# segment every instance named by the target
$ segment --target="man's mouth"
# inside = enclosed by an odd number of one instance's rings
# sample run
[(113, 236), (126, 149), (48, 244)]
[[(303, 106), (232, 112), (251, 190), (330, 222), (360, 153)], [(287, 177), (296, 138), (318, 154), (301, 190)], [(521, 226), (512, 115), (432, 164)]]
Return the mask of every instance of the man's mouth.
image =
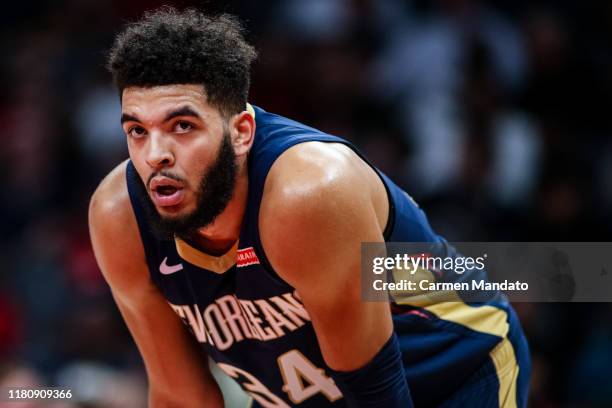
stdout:
[(156, 189), (156, 191), (157, 193), (163, 196), (169, 196), (173, 194), (178, 190), (176, 187), (172, 186), (161, 186)]
[(166, 177), (160, 176), (152, 179), (149, 186), (151, 193), (151, 197), (157, 207), (171, 207), (179, 205), (183, 201), (184, 195), (183, 184), (176, 180)]

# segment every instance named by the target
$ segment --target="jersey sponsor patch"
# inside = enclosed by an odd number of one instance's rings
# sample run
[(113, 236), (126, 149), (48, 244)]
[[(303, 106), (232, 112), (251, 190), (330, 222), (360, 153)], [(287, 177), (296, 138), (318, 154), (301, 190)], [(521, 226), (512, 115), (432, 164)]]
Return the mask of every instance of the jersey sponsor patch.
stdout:
[(246, 247), (248, 248), (238, 249), (237, 254), (236, 267), (244, 267), (252, 265), (259, 264), (260, 263), (258, 258), (253, 247)]

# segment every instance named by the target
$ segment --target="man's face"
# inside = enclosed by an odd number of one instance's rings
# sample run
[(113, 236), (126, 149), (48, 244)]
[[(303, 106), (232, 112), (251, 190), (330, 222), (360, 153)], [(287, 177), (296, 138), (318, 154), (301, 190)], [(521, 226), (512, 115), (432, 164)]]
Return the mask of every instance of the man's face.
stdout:
[(124, 89), (122, 97), (122, 125), (127, 137), (130, 157), (143, 183), (138, 186), (138, 192), (152, 224), (163, 237), (169, 238), (174, 234), (187, 238), (203, 227), (210, 224), (224, 210), (232, 196), (236, 178), (236, 158), (225, 122), (218, 110), (207, 103), (203, 85), (168, 85), (147, 88), (135, 87)]

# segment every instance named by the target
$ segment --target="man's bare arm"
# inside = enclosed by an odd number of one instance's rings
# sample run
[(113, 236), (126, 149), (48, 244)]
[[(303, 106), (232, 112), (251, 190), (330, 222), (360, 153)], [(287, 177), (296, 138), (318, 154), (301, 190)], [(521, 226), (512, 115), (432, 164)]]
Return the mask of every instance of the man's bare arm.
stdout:
[(310, 315), (324, 359), (330, 368), (340, 371), (348, 371), (360, 368), (371, 360), (391, 336), (392, 324), (389, 304), (377, 302), (362, 302), (360, 294), (360, 242), (383, 242), (382, 232), (388, 211), (384, 187), (373, 170), (346, 149), (315, 143), (299, 145), (285, 152), (273, 166), (268, 176), (260, 216), (262, 243), (272, 265), (282, 278), (295, 287)]
[(149, 381), (149, 399), (151, 407), (223, 407), (223, 400), (219, 389), (207, 366), (205, 357), (200, 352), (197, 344), (171, 309), (157, 288), (151, 282), (137, 225), (129, 199), (125, 177), (125, 161), (105, 178), (92, 197), (89, 212), (89, 224), (92, 243), (98, 264), (110, 287), (117, 305), (143, 357)]

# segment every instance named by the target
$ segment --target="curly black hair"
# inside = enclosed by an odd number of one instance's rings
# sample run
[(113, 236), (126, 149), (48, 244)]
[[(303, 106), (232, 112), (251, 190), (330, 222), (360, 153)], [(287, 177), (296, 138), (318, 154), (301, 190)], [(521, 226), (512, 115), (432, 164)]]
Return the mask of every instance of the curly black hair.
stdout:
[(165, 7), (154, 11), (146, 12), (142, 20), (129, 24), (117, 37), (109, 55), (107, 66), (120, 93), (127, 87), (136, 86), (145, 87), (174, 84), (203, 84), (209, 104), (219, 109), (224, 116), (244, 111), (247, 100), (250, 81), (250, 67), (257, 55), (255, 49), (245, 41), (241, 24), (235, 17), (225, 14), (218, 16), (207, 16), (195, 9), (187, 9), (182, 12), (170, 7)]

